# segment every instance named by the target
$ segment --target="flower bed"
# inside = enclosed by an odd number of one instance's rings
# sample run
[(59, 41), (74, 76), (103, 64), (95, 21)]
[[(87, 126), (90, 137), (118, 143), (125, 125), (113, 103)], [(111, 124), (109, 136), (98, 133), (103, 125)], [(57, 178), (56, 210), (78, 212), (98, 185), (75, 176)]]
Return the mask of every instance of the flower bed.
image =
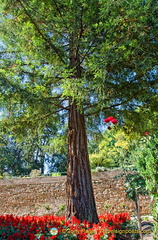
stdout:
[(114, 215), (108, 214), (104, 214), (99, 216), (99, 224), (93, 224), (91, 227), (88, 221), (81, 222), (73, 216), (70, 220), (66, 221), (65, 216), (59, 217), (60, 216), (49, 215), (38, 217), (40, 216), (28, 216), (20, 217), (12, 215), (4, 215), (0, 216), (0, 239), (15, 240), (29, 239), (32, 240), (40, 239), (41, 240), (58, 239), (62, 240), (71, 239), (69, 240), (76, 239), (82, 240), (89, 239), (94, 239), (98, 240), (105, 239), (111, 240), (116, 239), (116, 235), (119, 229), (122, 229), (122, 225), (130, 221), (130, 216), (126, 213), (122, 213)]

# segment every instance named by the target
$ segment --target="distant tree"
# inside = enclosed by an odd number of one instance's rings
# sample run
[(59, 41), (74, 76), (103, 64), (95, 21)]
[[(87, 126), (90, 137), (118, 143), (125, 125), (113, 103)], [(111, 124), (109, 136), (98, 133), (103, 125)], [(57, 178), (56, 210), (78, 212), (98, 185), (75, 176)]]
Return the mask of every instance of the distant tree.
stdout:
[[(0, 143), (0, 150), (1, 154), (0, 156), (1, 168), (1, 172), (8, 172), (15, 176), (22, 175), (26, 175), (30, 174), (31, 170), (35, 169), (39, 169), (41, 174), (44, 174), (44, 168), (49, 166), (50, 158), (54, 168), (57, 163), (57, 159), (51, 156), (53, 155), (56, 153), (57, 149), (56, 145), (52, 139), (56, 140), (56, 128), (51, 124), (51, 129), (47, 126), (42, 133), (42, 131), (32, 135), (30, 131), (28, 131), (28, 135), (23, 138), (21, 135), (20, 137), (7, 134), (1, 134)], [(63, 154), (60, 150), (60, 155), (59, 159), (60, 163), (64, 162), (66, 157), (66, 148)], [(49, 155), (50, 150), (51, 148), (51, 155)], [(59, 137), (62, 139), (62, 136)], [(63, 143), (64, 145), (64, 140)], [(53, 148), (52, 146), (53, 143)], [(59, 150), (59, 145), (58, 148)]]
[(157, 1), (149, 0), (143, 2), (139, 0), (126, 1), (78, 0), (30, 0), (26, 1), (20, 0), (1, 1), (2, 16), (1, 21), (2, 28), (1, 35), (6, 47), (1, 53), (2, 60), (1, 69), (1, 96), (2, 102), (8, 110), (9, 116), (2, 123), (3, 128), (19, 135), (21, 131), (27, 135), (28, 129), (34, 132), (36, 128), (44, 128), (47, 123), (59, 121), (59, 116), (67, 112), (68, 126), (68, 144), (67, 191), (67, 218), (74, 215), (82, 221), (86, 220), (96, 224), (98, 220), (93, 192), (87, 144), (85, 117), (94, 121), (101, 112), (106, 116), (111, 115), (119, 116), (128, 111), (134, 111), (137, 106), (144, 104), (155, 95), (155, 87), (157, 80), (157, 59), (156, 50), (158, 45), (157, 38)]
[[(43, 147), (44, 150), (47, 154), (48, 158), (47, 162), (48, 164), (49, 172), (51, 171), (55, 171), (64, 173), (64, 175), (66, 171), (67, 173), (67, 137), (65, 131), (65, 127), (63, 127), (62, 133), (58, 133), (49, 139), (49, 143)], [(61, 132), (61, 129), (60, 130)]]
[(16, 175), (17, 176), (23, 174), (27, 174), (27, 172), (25, 168), (24, 167), (24, 162), (22, 159), (22, 149), (17, 146), (16, 142), (10, 137), (6, 137), (6, 136), (1, 134), (0, 139), (0, 175), (3, 175), (4, 173), (8, 173), (12, 175)]

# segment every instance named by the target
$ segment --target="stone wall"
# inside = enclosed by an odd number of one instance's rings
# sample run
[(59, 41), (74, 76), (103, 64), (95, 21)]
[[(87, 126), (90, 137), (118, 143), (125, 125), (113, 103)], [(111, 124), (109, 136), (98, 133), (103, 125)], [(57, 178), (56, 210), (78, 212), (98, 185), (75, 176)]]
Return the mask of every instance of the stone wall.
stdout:
[[(16, 179), (0, 180), (0, 215), (13, 214), (21, 216), (28, 214), (33, 215), (56, 214), (56, 213), (65, 214), (59, 211), (61, 207), (65, 205), (66, 201), (65, 186), (66, 180), (66, 176), (61, 176), (59, 177), (44, 177), (30, 178)], [(124, 180), (123, 178), (115, 179), (113, 178), (122, 172), (120, 171), (108, 171), (106, 172), (98, 173), (92, 176), (94, 192), (95, 196), (98, 214), (100, 214), (104, 212), (108, 212), (112, 214), (116, 214), (122, 212), (127, 212), (131, 215), (135, 214), (135, 210), (134, 203), (126, 198), (126, 193), (125, 193), (123, 184)], [(149, 195), (140, 197), (141, 215), (150, 215), (150, 208), (152, 201)]]

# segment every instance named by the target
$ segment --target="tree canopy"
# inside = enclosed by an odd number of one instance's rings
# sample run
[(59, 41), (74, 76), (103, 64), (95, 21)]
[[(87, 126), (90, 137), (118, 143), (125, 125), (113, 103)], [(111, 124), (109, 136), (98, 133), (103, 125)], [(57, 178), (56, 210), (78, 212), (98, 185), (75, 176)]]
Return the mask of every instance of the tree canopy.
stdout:
[[(157, 24), (157, 2), (149, 0), (143, 3), (141, 0), (126, 2), (128, 1), (88, 1), (84, 0), (74, 1), (67, 0), (63, 1), (24, 1), (18, 0), (16, 1), (6, 1), (2, 3), (2, 7), (3, 13), (1, 34), (6, 45), (1, 52), (2, 59), (1, 76), (3, 100), (8, 106), (9, 102), (14, 109), (17, 105), (16, 118), (27, 112), (25, 117), (29, 122), (29, 114), (34, 115), (34, 121), (43, 122), (50, 116), (54, 116), (53, 113), (67, 109), (67, 101), (70, 97), (77, 100), (78, 105), (83, 105), (85, 114), (90, 115), (96, 112), (117, 110), (121, 104), (125, 107), (131, 108), (144, 100), (151, 101), (154, 93), (154, 88), (157, 78), (157, 32), (156, 28)], [(78, 67), (81, 66), (81, 76), (74, 80), (73, 73), (74, 66), (70, 68), (70, 61), (74, 57), (78, 57)], [(20, 112), (18, 115), (18, 109), (20, 102)], [(27, 99), (27, 106), (25, 103)]]

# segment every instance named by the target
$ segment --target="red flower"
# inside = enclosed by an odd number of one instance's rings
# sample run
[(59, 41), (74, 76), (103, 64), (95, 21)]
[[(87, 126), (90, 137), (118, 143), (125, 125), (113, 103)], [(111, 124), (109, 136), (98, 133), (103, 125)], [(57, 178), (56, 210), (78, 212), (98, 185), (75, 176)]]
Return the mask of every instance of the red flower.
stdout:
[(105, 119), (104, 118), (104, 122), (108, 123), (109, 122), (114, 119), (111, 115), (110, 117), (109, 117)]
[(107, 118), (105, 119), (104, 120), (105, 123), (107, 123), (111, 121)]
[(118, 120), (114, 119), (113, 119), (110, 121), (114, 124), (117, 124), (118, 122)]
[(109, 123), (110, 122), (114, 124), (117, 124), (118, 122), (118, 120), (117, 120), (111, 116), (105, 119), (104, 120), (105, 123)]
[(115, 119), (111, 116), (107, 118), (111, 121), (113, 119)]
[(112, 236), (107, 239), (110, 240), (114, 240), (115, 238), (115, 236), (113, 234)]
[(77, 239), (81, 240), (85, 240), (88, 239), (87, 234), (86, 232), (80, 232), (77, 237)]
[(149, 132), (145, 132), (145, 135), (149, 135)]
[(51, 239), (56, 239), (56, 236), (51, 236)]
[(101, 236), (103, 236), (103, 233), (96, 233), (98, 234), (94, 234), (93, 238), (97, 240), (100, 240)]
[(30, 240), (36, 240), (37, 239), (36, 235), (32, 234), (28, 234), (30, 235), (26, 237), (29, 237)]
[(45, 238), (43, 234), (40, 238), (40, 240), (44, 240)]
[[(131, 219), (127, 213), (120, 213), (115, 215), (107, 214), (103, 214), (99, 216), (99, 220), (100, 220), (98, 224), (92, 224), (92, 228), (89, 228), (89, 222), (85, 221), (81, 222), (73, 216), (71, 221), (66, 221), (65, 216), (61, 217), (53, 216), (54, 215), (48, 216), (41, 216), (43, 217), (31, 216), (17, 217), (12, 215), (0, 216), (0, 225), (2, 228), (5, 227), (6, 231), (8, 226), (14, 226), (15, 233), (7, 237), (8, 240), (23, 239), (28, 239), (33, 240), (37, 239), (36, 234), (39, 233), (43, 233), (39, 240), (48, 239), (47, 234), (49, 230), (53, 227), (58, 228), (58, 234), (60, 237), (60, 233), (67, 231), (68, 232), (76, 234), (77, 232), (77, 239), (82, 240), (88, 239), (90, 233), (95, 238), (93, 239), (100, 240), (106, 231), (106, 230), (110, 232), (108, 234), (109, 238), (107, 239), (112, 240), (116, 238), (113, 232), (114, 229), (121, 229), (121, 224)], [(49, 237), (49, 239), (56, 239), (58, 235)], [(5, 238), (3, 232), (1, 232), (0, 236)]]

